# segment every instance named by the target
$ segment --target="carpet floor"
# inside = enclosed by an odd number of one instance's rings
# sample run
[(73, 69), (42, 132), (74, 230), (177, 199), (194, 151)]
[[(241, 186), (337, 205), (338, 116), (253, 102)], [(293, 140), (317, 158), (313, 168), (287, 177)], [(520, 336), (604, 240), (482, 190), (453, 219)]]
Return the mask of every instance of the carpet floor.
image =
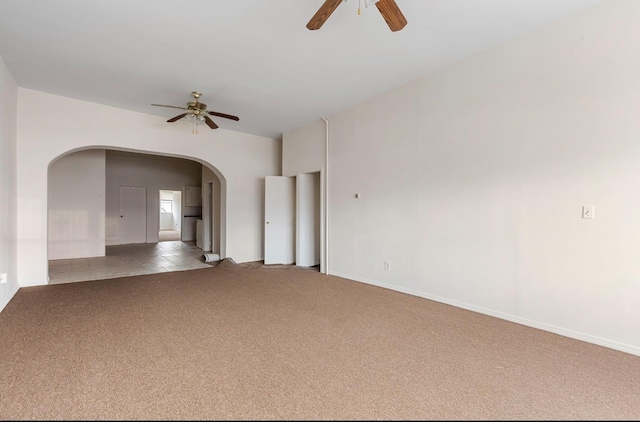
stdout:
[(571, 420), (638, 420), (640, 416), (640, 357), (405, 294), (307, 270), (234, 264), (226, 259), (209, 268), (20, 289), (0, 315), (0, 419), (99, 420)]

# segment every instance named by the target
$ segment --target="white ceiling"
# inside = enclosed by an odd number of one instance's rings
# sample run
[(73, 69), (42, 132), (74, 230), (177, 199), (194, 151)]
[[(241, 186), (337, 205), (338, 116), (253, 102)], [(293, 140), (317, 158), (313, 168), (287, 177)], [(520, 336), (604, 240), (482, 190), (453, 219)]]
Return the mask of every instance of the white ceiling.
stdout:
[(319, 31), (309, 31), (305, 25), (325, 0), (0, 0), (0, 53), (19, 86), (59, 95), (170, 118), (181, 112), (169, 108), (151, 107), (151, 103), (185, 106), (193, 90), (202, 92), (202, 100), (210, 110), (240, 116), (240, 122), (219, 118), (213, 118), (221, 128), (278, 138), (285, 132), (356, 104), (448, 64), (591, 5), (598, 0), (396, 0), (409, 23), (399, 32), (391, 32), (375, 6), (364, 10), (358, 17), (358, 0), (343, 2)]

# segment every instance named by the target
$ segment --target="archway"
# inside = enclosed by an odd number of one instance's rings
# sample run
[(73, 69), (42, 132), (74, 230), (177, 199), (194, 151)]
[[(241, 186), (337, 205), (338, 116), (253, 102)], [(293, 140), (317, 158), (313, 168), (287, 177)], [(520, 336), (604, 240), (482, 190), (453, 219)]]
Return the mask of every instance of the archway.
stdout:
[[(180, 189), (203, 186), (207, 183), (212, 183), (216, 189), (215, 195), (207, 195), (207, 215), (202, 215), (207, 221), (208, 237), (213, 240), (210, 251), (219, 254), (221, 258), (226, 257), (226, 180), (214, 166), (198, 158), (119, 148), (95, 146), (88, 146), (69, 151), (53, 159), (48, 167), (48, 191), (47, 209), (48, 213), (47, 260), (96, 256), (106, 256), (106, 247), (123, 243), (118, 237), (119, 211), (116, 203), (119, 199), (115, 188), (125, 185), (135, 185), (147, 191), (149, 215), (155, 215), (155, 220), (149, 218), (147, 234), (142, 243), (157, 243), (158, 212), (152, 206), (159, 207), (158, 186)], [(202, 213), (195, 207), (185, 207), (190, 217)], [(143, 179), (139, 182), (130, 182), (137, 176)], [(102, 194), (96, 186), (102, 184)], [(199, 168), (195, 177), (193, 168)], [(183, 175), (185, 167), (189, 177)]]

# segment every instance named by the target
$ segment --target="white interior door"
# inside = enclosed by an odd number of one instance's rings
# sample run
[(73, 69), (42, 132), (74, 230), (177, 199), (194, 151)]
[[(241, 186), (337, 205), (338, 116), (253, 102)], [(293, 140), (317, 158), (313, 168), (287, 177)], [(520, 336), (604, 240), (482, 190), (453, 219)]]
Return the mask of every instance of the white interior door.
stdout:
[(280, 176), (266, 176), (265, 181), (265, 227), (264, 264), (291, 264), (295, 262), (295, 178)]
[(119, 189), (119, 217), (118, 232), (119, 244), (123, 244), (146, 243), (146, 187), (131, 187), (121, 186)]

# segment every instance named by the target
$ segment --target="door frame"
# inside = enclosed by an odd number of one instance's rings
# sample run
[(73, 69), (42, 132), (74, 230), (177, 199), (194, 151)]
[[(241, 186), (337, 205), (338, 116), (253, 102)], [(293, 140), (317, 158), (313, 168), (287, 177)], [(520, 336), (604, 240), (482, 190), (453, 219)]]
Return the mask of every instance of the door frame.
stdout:
[(325, 274), (329, 274), (328, 268), (329, 258), (329, 235), (328, 228), (329, 224), (328, 203), (328, 199), (327, 172), (325, 167), (321, 167), (302, 170), (297, 172), (296, 175), (310, 173), (320, 173), (320, 267), (319, 271)]
[[(295, 201), (296, 205), (295, 232), (296, 237), (295, 246), (296, 265), (308, 267), (314, 266), (322, 264), (323, 236), (322, 228), (323, 224), (322, 175), (320, 171), (312, 172), (298, 173), (296, 176), (296, 186)], [(309, 258), (309, 249), (314, 250), (317, 248), (318, 253), (317, 257)], [(302, 182), (308, 178), (312, 178), (312, 184)], [(307, 205), (308, 200), (315, 204), (313, 207)], [(311, 192), (306, 191), (310, 186)], [(316, 234), (316, 226), (319, 230)]]
[[(319, 168), (313, 168), (300, 171), (295, 174), (285, 174), (282, 176), (296, 178), (298, 174), (311, 173), (320, 173), (320, 272), (328, 274), (329, 246), (329, 235), (328, 231), (329, 219), (328, 209), (327, 172), (323, 166)], [(293, 246), (295, 252), (295, 242)], [(265, 224), (266, 222), (266, 215), (265, 217)], [(265, 231), (265, 238), (266, 236), (266, 229)], [(266, 247), (266, 240), (265, 242), (265, 249)], [(264, 253), (266, 256), (266, 249)], [(295, 230), (297, 231), (297, 226)]]
[(203, 228), (203, 250), (206, 252), (214, 252), (213, 241), (215, 232), (214, 215), (214, 205), (213, 196), (214, 184), (212, 180), (202, 182), (202, 215), (201, 213)]
[[(179, 217), (178, 215), (179, 220), (178, 225), (179, 223), (180, 228), (179, 232), (182, 233), (182, 221), (184, 213), (183, 214), (184, 191), (180, 188), (158, 188), (158, 224), (157, 231), (159, 232), (161, 231), (160, 227), (161, 223), (161, 203), (162, 199), (160, 198), (161, 194), (161, 191), (168, 191), (172, 192), (172, 196), (174, 196), (176, 192), (180, 194), (180, 202), (179, 206), (180, 208)], [(175, 220), (172, 229), (176, 231), (176, 223)]]

